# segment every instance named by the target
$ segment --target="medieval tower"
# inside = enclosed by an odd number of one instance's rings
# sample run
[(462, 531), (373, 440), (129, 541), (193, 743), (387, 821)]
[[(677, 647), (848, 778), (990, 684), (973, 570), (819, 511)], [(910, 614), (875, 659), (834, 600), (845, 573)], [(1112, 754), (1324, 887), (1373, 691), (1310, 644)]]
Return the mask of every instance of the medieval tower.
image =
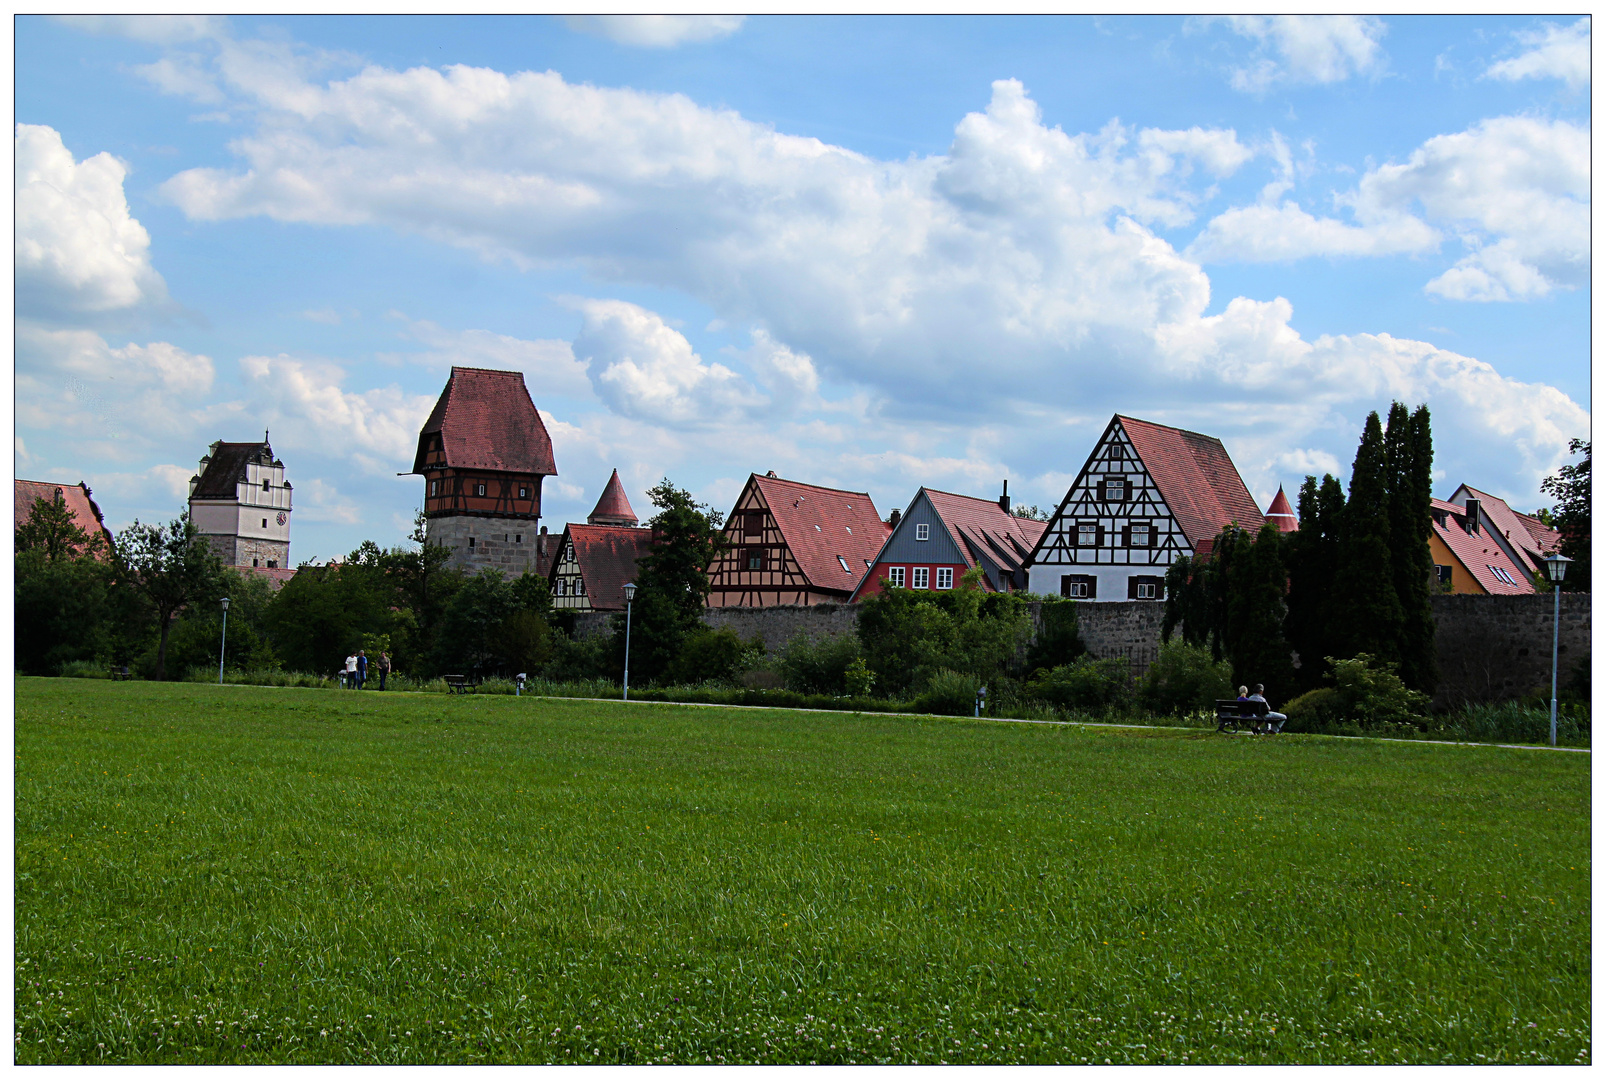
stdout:
[(190, 479), (189, 514), (201, 535), (205, 536), (226, 565), (237, 567), (289, 567), (289, 523), (292, 489), (285, 477), (285, 463), (276, 459), (265, 435), (263, 442), (234, 443), (215, 441), (200, 460), (198, 473)]
[(496, 568), (514, 576), (537, 567), (537, 534), (543, 477), (556, 475), (550, 438), (519, 372), (454, 366), (443, 392), (420, 433), (413, 472), (425, 479), (426, 539), (453, 552), (449, 564), (469, 569)]

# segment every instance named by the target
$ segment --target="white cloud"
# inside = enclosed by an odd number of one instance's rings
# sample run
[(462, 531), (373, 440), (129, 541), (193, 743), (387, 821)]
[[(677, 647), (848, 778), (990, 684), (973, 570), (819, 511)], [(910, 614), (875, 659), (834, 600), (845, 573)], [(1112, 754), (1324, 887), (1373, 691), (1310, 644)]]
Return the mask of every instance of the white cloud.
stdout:
[(1332, 84), (1356, 75), (1376, 74), (1385, 62), (1380, 43), (1388, 28), (1381, 20), (1371, 16), (1343, 15), (1246, 15), (1221, 18), (1235, 33), (1261, 43), (1254, 64), (1233, 71), (1232, 86), (1241, 91), (1262, 92), (1277, 84)]
[(523, 373), (532, 396), (539, 401), (550, 394), (590, 399), (592, 391), (585, 364), (577, 361), (569, 341), (549, 339), (527, 340), (479, 329), (452, 331), (426, 320), (412, 320), (396, 311), (390, 315), (405, 322), (405, 336), (426, 346), (424, 353), (399, 354), (411, 361), (446, 369), (453, 365), (515, 370)]
[(89, 33), (119, 36), (149, 43), (167, 45), (186, 43), (214, 38), (226, 33), (227, 23), (222, 17), (203, 15), (61, 15), (52, 17), (62, 23)]
[(1429, 139), (1404, 162), (1370, 168), (1353, 191), (1337, 196), (1337, 203), (1352, 210), (1356, 223), (1317, 217), (1290, 201), (1229, 209), (1211, 221), (1187, 249), (1188, 256), (1206, 261), (1282, 261), (1314, 256), (1374, 256), (1436, 251), (1446, 232), (1459, 238), (1470, 254), (1425, 286), (1430, 293), (1461, 300), (1522, 300), (1587, 284), (1590, 264), (1589, 232), (1590, 133), (1588, 127), (1532, 117), (1502, 117), (1484, 121), (1465, 131)]
[(819, 388), (819, 377), (812, 360), (807, 354), (796, 352), (773, 338), (762, 328), (752, 332), (752, 347), (740, 354), (769, 392), (775, 405), (784, 411), (793, 412), (814, 402)]
[[(1364, 335), (1306, 343), (1292, 326), (1291, 305), (1234, 300), (1223, 315), (1206, 319), (1211, 284), (1201, 268), (1153, 232), (1189, 222), (1201, 197), (1189, 170), (1227, 174), (1249, 156), (1231, 132), (1145, 132), (1112, 122), (1096, 133), (1071, 134), (1048, 126), (1020, 83), (1000, 80), (986, 109), (960, 119), (947, 154), (883, 162), (809, 138), (793, 137), (679, 96), (571, 85), (554, 73), (505, 74), (462, 67), (392, 71), (374, 67), (327, 86), (258, 84), (259, 127), (236, 144), (242, 168), (187, 170), (163, 188), (195, 221), (261, 215), (293, 222), (388, 225), (529, 266), (575, 264), (597, 278), (675, 290), (708, 305), (724, 324), (762, 328), (745, 361), (775, 400), (814, 379), (832, 395), (787, 419), (736, 371), (705, 360), (661, 317), (620, 300), (575, 300), (586, 321), (572, 354), (613, 414), (585, 420), (616, 464), (627, 453), (660, 469), (700, 451), (719, 461), (734, 439), (757, 467), (862, 486), (852, 470), (878, 459), (884, 476), (902, 475), (896, 454), (953, 477), (995, 475), (1007, 460), (1029, 461), (1033, 476), (1075, 469), (1085, 451), (1031, 442), (1070, 410), (1096, 428), (1113, 411), (1143, 400), (1160, 421), (1242, 436), (1262, 473), (1292, 446), (1349, 459), (1359, 419), (1397, 387), (1436, 403), (1499, 393), (1525, 403), (1512, 438), (1487, 415), (1470, 413), (1451, 438), (1480, 475), (1533, 483), (1538, 461), (1587, 428), (1587, 414), (1556, 391), (1504, 381), (1488, 367), (1420, 343)], [(1262, 229), (1300, 224), (1320, 243), (1363, 251), (1430, 243), (1435, 224), (1466, 231), (1450, 172), (1426, 182), (1449, 147), (1433, 142), (1406, 166), (1372, 170), (1348, 205), (1359, 224), (1331, 227), (1268, 203)], [(1521, 163), (1483, 162), (1473, 171), (1519, 184)], [(1503, 239), (1492, 207), (1464, 235)], [(1532, 453), (1497, 452), (1501, 441), (1530, 444)], [(1280, 253), (1264, 236), (1244, 250)], [(1384, 221), (1406, 239), (1378, 235)]]
[(238, 363), (251, 395), (252, 414), (260, 425), (274, 429), (274, 441), (285, 448), (310, 451), (331, 459), (344, 459), (373, 475), (388, 476), (411, 464), (420, 429), (435, 403), (436, 395), (410, 395), (394, 385), (356, 393), (342, 389), (347, 373), (337, 365), (280, 356), (246, 356)]
[(336, 326), (341, 324), (342, 318), (340, 314), (332, 308), (327, 307), (322, 309), (311, 309), (301, 312), (301, 317), (309, 321), (327, 325)]
[(728, 423), (767, 403), (740, 375), (721, 364), (706, 364), (680, 332), (667, 325), (659, 315), (624, 301), (576, 298), (570, 302), (583, 314), (584, 324), (574, 343), (574, 353), (588, 365), (593, 386), (598, 396), (620, 414), (669, 426), (680, 426)]
[(714, 40), (728, 36), (739, 30), (746, 18), (742, 15), (664, 15), (637, 14), (633, 15), (564, 15), (564, 21), (571, 29), (629, 46), (648, 48), (671, 48), (687, 43)]
[(1566, 27), (1543, 22), (1538, 30), (1518, 32), (1515, 36), (1528, 50), (1520, 55), (1494, 64), (1485, 72), (1485, 76), (1510, 81), (1532, 78), (1554, 78), (1563, 80), (1572, 90), (1589, 85), (1591, 74), (1591, 19), (1587, 16)]
[(162, 342), (113, 348), (97, 333), (87, 330), (50, 329), (29, 320), (18, 320), (15, 330), (18, 425), (96, 439), (134, 439), (144, 444), (193, 430), (202, 420), (215, 375), (211, 359)]
[(76, 164), (57, 131), (47, 126), (20, 124), (16, 125), (16, 286), (19, 311), (32, 315), (81, 315), (115, 312), (166, 299), (165, 283), (150, 264), (148, 231), (131, 215), (123, 190), (126, 167), (104, 151)]
[(204, 104), (221, 104), (227, 97), (213, 74), (202, 66), (199, 58), (186, 54), (177, 54), (164, 57), (150, 64), (133, 66), (133, 72), (166, 94), (185, 97)]

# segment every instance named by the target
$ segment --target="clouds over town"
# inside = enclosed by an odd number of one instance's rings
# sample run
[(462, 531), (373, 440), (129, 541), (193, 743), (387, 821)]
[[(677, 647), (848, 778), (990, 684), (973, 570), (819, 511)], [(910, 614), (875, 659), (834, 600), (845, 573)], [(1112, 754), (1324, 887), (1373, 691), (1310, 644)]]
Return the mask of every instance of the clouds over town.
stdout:
[[(337, 56), (285, 42), (238, 41), (216, 23), (171, 25), (165, 53), (143, 76), (166, 92), (250, 118), (230, 147), (236, 163), (179, 169), (156, 190), (196, 228), (255, 218), (329, 230), (382, 229), (476, 253), (494, 267), (582, 269), (587, 294), (555, 297), (580, 323), (571, 341), (530, 340), (412, 310), (388, 322), (402, 345), (379, 356), (443, 373), (450, 362), (522, 370), (543, 409), (554, 396), (573, 404), (552, 418), (556, 452), (611, 458), (644, 485), (674, 461), (709, 460), (720, 481), (764, 468), (906, 495), (919, 482), (968, 490), (1010, 473), (1040, 502), (1052, 501), (1111, 412), (1119, 410), (1224, 436), (1257, 495), (1320, 463), (1348, 463), (1364, 414), (1397, 398), (1434, 407), (1441, 467), (1508, 492), (1531, 493), (1590, 422), (1586, 410), (1554, 388), (1506, 377), (1479, 359), (1360, 327), (1307, 340), (1285, 298), (1212, 296), (1210, 265), (1451, 253), (1455, 261), (1419, 286), (1443, 302), (1528, 302), (1589, 284), (1589, 128), (1563, 119), (1502, 115), (1428, 139), (1401, 160), (1373, 163), (1322, 207), (1281, 181), (1247, 204), (1221, 207), (1218, 186), (1252, 167), (1288, 165), (1289, 149), (1276, 132), (1200, 126), (1168, 129), (1109, 122), (1079, 133), (1046, 122), (1027, 85), (1006, 77), (954, 124), (946, 151), (886, 161), (680, 95), (594, 85), (551, 71), (505, 72), (468, 64), (399, 69), (371, 63), (341, 78), (326, 73)], [(18, 281), (40, 311), (91, 314), (166, 301), (146, 230), (128, 212), (121, 165), (104, 153), (75, 162), (51, 128), (18, 126)], [(435, 391), (359, 359), (263, 351), (219, 360), (238, 374), (240, 408), (268, 418), (282, 438), (349, 454), (356, 470), (377, 475), (405, 468)], [(1245, 92), (1376, 77), (1388, 67), (1379, 20), (1245, 17), (1223, 25), (1253, 53), (1230, 77)], [(1491, 79), (1576, 78), (1568, 50), (1588, 23), (1536, 33)], [(575, 27), (633, 47), (662, 48), (730, 35), (741, 23), (612, 23), (595, 18)], [(676, 293), (706, 308), (748, 344), (702, 355), (687, 326), (631, 296), (637, 287)], [(151, 344), (122, 350), (151, 390), (181, 399), (195, 383), (170, 384)], [(38, 333), (30, 355), (123, 355), (107, 344)], [(755, 460), (720, 461), (737, 434)]]

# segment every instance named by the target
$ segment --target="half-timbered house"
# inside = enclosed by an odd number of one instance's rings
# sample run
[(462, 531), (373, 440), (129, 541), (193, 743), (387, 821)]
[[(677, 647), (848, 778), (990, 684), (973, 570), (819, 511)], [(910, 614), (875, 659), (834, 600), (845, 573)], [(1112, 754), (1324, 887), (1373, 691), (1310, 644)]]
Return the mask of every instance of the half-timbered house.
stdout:
[(575, 611), (624, 611), (623, 585), (635, 579), (637, 560), (651, 549), (652, 531), (636, 526), (637, 519), (615, 470), (585, 525), (569, 523), (558, 540), (548, 581), (553, 604), (556, 609)]
[(516, 575), (536, 566), (536, 533), (540, 512), (542, 479), (556, 473), (550, 438), (519, 372), (454, 366), (443, 392), (420, 433), (413, 472), (425, 479), (424, 507), (427, 539), (452, 551), (451, 565), (473, 569), (496, 568)]
[(848, 601), (870, 570), (892, 527), (882, 520), (869, 494), (820, 487), (779, 478), (772, 472), (764, 476), (751, 474), (723, 529), (729, 547), (710, 567), (709, 607), (799, 605)]
[(1006, 483), (1003, 495), (996, 502), (921, 487), (892, 530), (867, 577), (853, 595), (854, 602), (879, 592), (888, 585), (924, 590), (952, 589), (967, 571), (978, 566), (983, 570), (982, 587), (985, 591), (1004, 592), (1025, 589), (1027, 582), (1026, 562), (1048, 524), (1014, 516), (1010, 511)]
[(1219, 439), (1116, 414), (1110, 422), (1055, 513), (1032, 554), (1029, 573), (1031, 591), (1090, 600), (1163, 599), (1165, 570), (1180, 556), (1207, 553), (1220, 530), (1233, 522), (1253, 532), (1266, 521)]

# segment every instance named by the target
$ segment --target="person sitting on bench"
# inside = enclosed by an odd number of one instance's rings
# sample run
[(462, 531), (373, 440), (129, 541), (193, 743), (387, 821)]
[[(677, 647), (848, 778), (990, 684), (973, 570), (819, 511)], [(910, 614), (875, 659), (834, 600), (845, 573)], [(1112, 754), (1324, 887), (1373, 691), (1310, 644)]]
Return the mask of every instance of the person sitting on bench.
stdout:
[(1254, 692), (1247, 700), (1267, 704), (1268, 710), (1265, 716), (1266, 728), (1271, 733), (1279, 733), (1287, 718), (1284, 714), (1269, 710), (1269, 703), (1263, 695), (1264, 688), (1263, 684), (1255, 684)]

